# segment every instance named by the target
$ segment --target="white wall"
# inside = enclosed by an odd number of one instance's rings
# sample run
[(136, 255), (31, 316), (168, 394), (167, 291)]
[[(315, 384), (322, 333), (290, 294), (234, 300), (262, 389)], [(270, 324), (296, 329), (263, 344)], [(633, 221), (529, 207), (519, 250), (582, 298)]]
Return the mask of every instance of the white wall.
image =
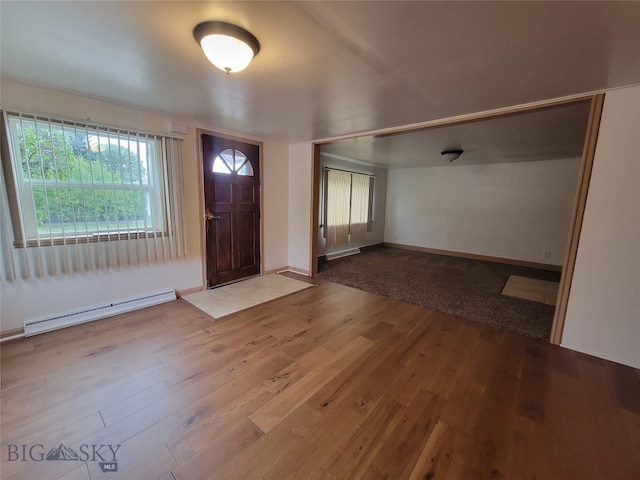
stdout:
[[(580, 162), (579, 158), (561, 160), (475, 165), (453, 165), (403, 169), (390, 169), (388, 173), (387, 204), (385, 242), (555, 265), (562, 265), (575, 196)], [(545, 252), (551, 252), (549, 258), (545, 258)]]
[[(364, 237), (361, 241), (351, 243), (344, 245), (338, 245), (330, 247), (326, 247), (326, 240), (323, 236), (322, 229), (318, 228), (318, 233), (317, 237), (318, 245), (318, 255), (323, 255), (351, 248), (379, 244), (384, 241), (385, 218), (386, 202), (387, 168), (376, 168), (323, 155), (321, 155), (321, 167), (331, 167), (375, 176), (373, 207), (373, 223), (371, 232), (366, 232)], [(323, 205), (323, 192), (321, 187), (320, 198), (319, 213), (320, 223), (322, 223)]]
[(262, 175), (263, 203), (261, 208), (262, 212), (263, 236), (263, 271), (271, 271), (281, 269), (288, 265), (288, 226), (289, 218), (288, 214), (289, 206), (289, 144), (275, 141), (265, 140), (263, 144), (263, 160)]
[(310, 234), (311, 218), (310, 214), (312, 202), (311, 193), (312, 189), (313, 145), (309, 142), (290, 144), (289, 153), (289, 230), (288, 242), (289, 248), (288, 265), (293, 268), (307, 273), (311, 273), (310, 256)]
[(183, 289), (197, 285), (200, 274), (200, 263), (198, 259), (192, 259), (161, 264), (69, 275), (61, 275), (2, 283), (1, 327), (3, 331), (22, 327), (25, 320), (35, 320), (58, 314), (71, 313), (107, 302), (142, 296), (172, 289)]
[[(198, 180), (199, 161), (196, 128), (211, 129), (209, 126), (152, 112), (18, 83), (3, 78), (0, 101), (3, 108), (78, 119), (90, 119), (94, 122), (159, 133), (167, 132), (169, 121), (187, 124), (188, 134), (184, 137), (183, 152), (184, 194), (187, 237), (187, 257), (181, 260), (142, 267), (114, 269), (97, 272), (4, 282), (0, 283), (0, 331), (22, 327), (24, 320), (77, 310), (108, 300), (116, 300), (154, 292), (166, 288), (184, 290), (202, 285), (203, 269), (201, 258), (201, 224), (198, 194), (201, 187)], [(263, 144), (263, 206), (263, 266), (265, 270), (282, 267), (287, 264), (288, 250), (288, 144), (266, 140)], [(243, 135), (233, 132), (219, 132), (241, 137)]]
[(572, 349), (640, 368), (640, 86), (610, 92), (606, 94), (594, 162), (565, 322), (562, 345)]

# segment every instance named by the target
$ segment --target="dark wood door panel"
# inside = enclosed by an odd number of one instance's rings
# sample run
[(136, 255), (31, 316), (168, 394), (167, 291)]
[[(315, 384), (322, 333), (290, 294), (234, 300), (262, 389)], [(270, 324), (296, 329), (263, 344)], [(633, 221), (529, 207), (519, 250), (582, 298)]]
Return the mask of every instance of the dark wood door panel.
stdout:
[[(202, 134), (204, 183), (205, 195), (205, 208), (209, 218), (206, 229), (207, 281), (210, 287), (259, 273), (260, 266), (259, 224), (260, 220), (259, 187), (259, 150), (258, 146)], [(242, 167), (243, 163), (248, 163), (252, 168)]]
[(227, 272), (233, 269), (233, 266), (231, 257), (232, 229), (232, 217), (231, 213), (217, 212), (216, 216), (220, 218), (214, 219), (215, 225), (215, 235), (214, 239), (215, 243), (215, 264), (216, 272), (219, 273)]
[(227, 182), (225, 178), (220, 175), (214, 175), (213, 192), (214, 190), (213, 201), (215, 204), (219, 205), (227, 203), (231, 206), (232, 200), (232, 184)]
[(255, 230), (253, 226), (255, 225), (255, 217), (254, 212), (239, 212), (239, 229), (241, 246), (240, 250), (241, 254), (240, 263), (243, 268), (255, 264), (254, 246), (256, 239)]
[(238, 204), (245, 206), (253, 206), (254, 202), (255, 202), (253, 185), (244, 185), (240, 184), (237, 188), (238, 192)]

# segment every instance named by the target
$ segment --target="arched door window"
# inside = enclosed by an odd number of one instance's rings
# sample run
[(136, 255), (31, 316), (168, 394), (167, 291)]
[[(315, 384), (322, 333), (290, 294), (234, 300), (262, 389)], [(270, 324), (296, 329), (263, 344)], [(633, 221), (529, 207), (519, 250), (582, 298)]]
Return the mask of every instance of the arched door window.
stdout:
[(234, 173), (243, 176), (254, 176), (253, 168), (246, 155), (238, 150), (232, 149), (225, 149), (215, 158), (213, 165), (213, 172), (216, 173), (229, 174)]

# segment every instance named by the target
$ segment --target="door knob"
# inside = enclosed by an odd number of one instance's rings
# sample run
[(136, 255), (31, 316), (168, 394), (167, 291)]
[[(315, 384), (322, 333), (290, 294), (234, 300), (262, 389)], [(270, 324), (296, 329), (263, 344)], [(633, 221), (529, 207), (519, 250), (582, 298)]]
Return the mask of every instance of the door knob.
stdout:
[(219, 216), (215, 215), (208, 211), (207, 211), (205, 216), (207, 220), (212, 220), (217, 219), (215, 220), (222, 218)]

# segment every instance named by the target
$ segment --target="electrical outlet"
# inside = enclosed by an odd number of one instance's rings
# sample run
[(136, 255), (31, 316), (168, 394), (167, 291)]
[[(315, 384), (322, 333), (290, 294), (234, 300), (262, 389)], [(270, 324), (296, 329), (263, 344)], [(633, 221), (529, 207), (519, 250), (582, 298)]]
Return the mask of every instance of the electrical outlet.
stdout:
[(544, 253), (544, 259), (550, 259), (551, 257), (551, 253), (553, 253), (549, 250), (546, 250)]

